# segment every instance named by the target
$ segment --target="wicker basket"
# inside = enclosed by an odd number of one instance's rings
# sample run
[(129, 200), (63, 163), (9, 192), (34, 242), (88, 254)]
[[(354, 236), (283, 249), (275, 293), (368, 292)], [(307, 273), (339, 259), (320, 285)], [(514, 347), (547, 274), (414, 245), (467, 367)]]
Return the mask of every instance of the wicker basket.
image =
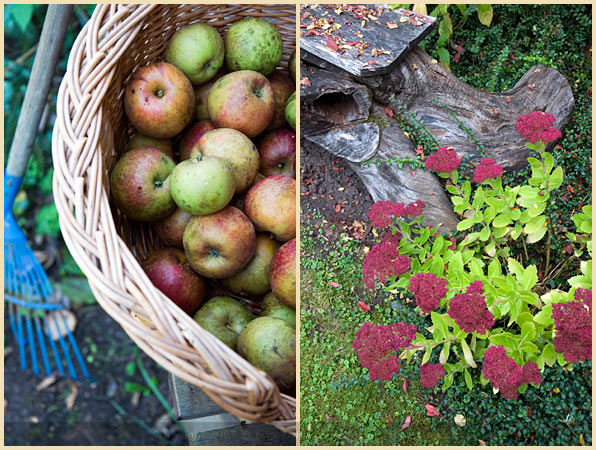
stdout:
[(172, 34), (180, 27), (199, 21), (214, 25), (223, 35), (229, 25), (247, 16), (263, 17), (274, 21), (282, 36), (284, 47), (283, 67), (295, 48), (295, 5), (103, 5), (98, 6), (76, 40), (70, 54), (67, 71), (59, 90), (52, 146), (55, 171), (53, 188), (62, 232), (68, 248), (86, 276), (99, 303), (124, 329), (137, 345), (168, 371), (200, 388), (225, 410), (245, 420), (267, 422), (286, 432), (296, 434), (296, 403), (294, 398), (283, 394), (268, 375), (257, 369), (201, 327), (153, 286), (137, 261), (148, 252), (161, 245), (149, 226), (129, 221), (110, 203), (109, 174), (132, 131), (127, 124), (122, 102), (125, 86), (133, 70), (158, 60)]

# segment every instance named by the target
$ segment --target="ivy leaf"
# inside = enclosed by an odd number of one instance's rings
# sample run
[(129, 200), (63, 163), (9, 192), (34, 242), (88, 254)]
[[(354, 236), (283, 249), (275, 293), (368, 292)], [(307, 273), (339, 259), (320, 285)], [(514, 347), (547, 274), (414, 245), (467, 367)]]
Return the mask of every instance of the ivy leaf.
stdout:
[(14, 4), (10, 6), (10, 14), (12, 18), (23, 33), (25, 33), (31, 21), (33, 15), (34, 9), (34, 4)]

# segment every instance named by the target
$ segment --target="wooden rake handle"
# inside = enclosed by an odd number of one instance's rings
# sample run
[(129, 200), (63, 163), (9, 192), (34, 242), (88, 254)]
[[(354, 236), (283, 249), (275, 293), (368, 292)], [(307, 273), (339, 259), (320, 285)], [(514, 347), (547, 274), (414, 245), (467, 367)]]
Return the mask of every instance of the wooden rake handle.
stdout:
[(50, 85), (60, 53), (67, 28), (74, 5), (58, 4), (48, 6), (47, 12), (26, 92), (9, 155), (6, 174), (11, 176), (20, 178), (24, 175), (29, 157), (31, 153), (44, 106), (46, 102)]

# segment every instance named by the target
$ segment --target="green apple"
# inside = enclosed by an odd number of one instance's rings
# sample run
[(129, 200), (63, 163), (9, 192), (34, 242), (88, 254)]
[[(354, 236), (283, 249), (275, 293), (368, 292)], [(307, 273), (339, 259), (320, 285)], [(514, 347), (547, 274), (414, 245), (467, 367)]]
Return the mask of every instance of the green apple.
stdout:
[(178, 207), (191, 214), (197, 216), (212, 214), (224, 208), (233, 197), (235, 189), (235, 179), (232, 165), (224, 159), (216, 157), (199, 155), (196, 157), (183, 161), (176, 166), (171, 175), (170, 180), (171, 194)]
[(224, 57), (224, 42), (217, 30), (213, 27), (207, 24), (201, 23), (196, 23), (184, 27), (178, 30), (169, 41), (165, 51), (165, 58), (167, 62), (176, 66), (186, 75), (193, 85), (197, 85), (208, 81), (214, 77), (223, 65)]
[(285, 118), (287, 122), (294, 131), (296, 128), (296, 93), (295, 90), (289, 98), (285, 106)]
[(275, 296), (271, 291), (264, 298), (261, 305), (261, 311), (260, 315), (263, 316), (274, 317), (285, 320), (287, 322), (294, 328), (296, 328), (296, 311), (281, 303)]
[(230, 71), (251, 70), (267, 75), (271, 73), (280, 63), (283, 51), (283, 45), (280, 33), (274, 25), (264, 19), (253, 17), (247, 17), (231, 25), (225, 37), (225, 51), (226, 65)]
[(237, 344), (238, 353), (256, 367), (266, 372), (275, 381), (282, 392), (294, 395), (296, 375), (296, 330), (284, 320), (273, 317), (259, 317), (248, 323), (238, 337)]
[(269, 274), (271, 261), (279, 245), (268, 233), (258, 233), (256, 236), (256, 248), (254, 256), (245, 268), (231, 277), (221, 280), (222, 285), (232, 292), (237, 294), (258, 296), (270, 291), (270, 279)]
[(215, 336), (231, 348), (236, 350), (238, 336), (244, 327), (255, 318), (249, 309), (238, 301), (229, 297), (215, 297), (208, 300), (195, 314), (193, 318), (200, 326)]

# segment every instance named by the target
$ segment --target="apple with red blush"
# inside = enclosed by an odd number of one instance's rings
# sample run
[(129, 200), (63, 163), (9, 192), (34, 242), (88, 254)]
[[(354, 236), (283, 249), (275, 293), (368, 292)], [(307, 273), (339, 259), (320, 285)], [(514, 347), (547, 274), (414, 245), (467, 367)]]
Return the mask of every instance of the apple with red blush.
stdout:
[(260, 167), (259, 172), (265, 176), (278, 175), (285, 175), (292, 178), (296, 177), (295, 169), (296, 165), (296, 136), (294, 131), (287, 129), (279, 129), (265, 135), (260, 139), (257, 145), (260, 157)]

